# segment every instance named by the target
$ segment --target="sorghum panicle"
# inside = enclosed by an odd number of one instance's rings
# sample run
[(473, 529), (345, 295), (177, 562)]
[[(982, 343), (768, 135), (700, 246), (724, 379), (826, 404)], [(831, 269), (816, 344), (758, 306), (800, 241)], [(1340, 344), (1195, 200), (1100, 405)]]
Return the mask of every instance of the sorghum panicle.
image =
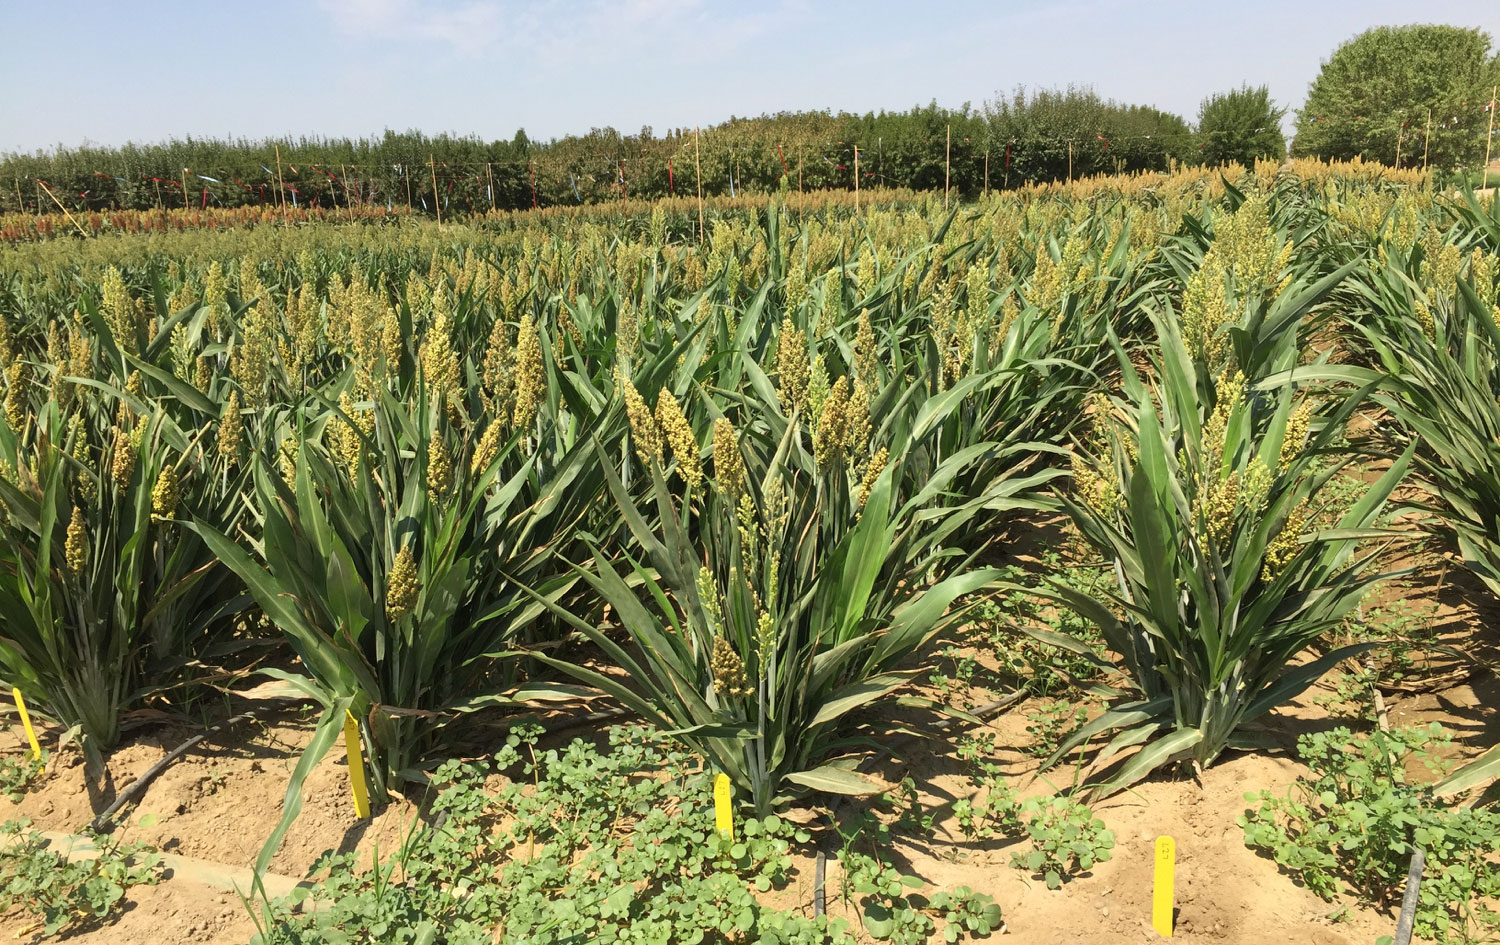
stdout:
[(240, 411), (240, 401), (238, 391), (231, 391), (219, 426), (217, 444), (218, 453), (228, 466), (233, 467), (239, 462), (243, 447), (243, 422)]
[(653, 459), (660, 460), (662, 453), (662, 440), (661, 433), (650, 409), (630, 379), (622, 379), (621, 383), (634, 446), (643, 464), (649, 465)]
[(656, 414), (657, 425), (677, 462), (678, 473), (691, 490), (701, 482), (702, 476), (698, 444), (690, 424), (674, 396), (666, 388), (662, 388), (658, 395)]
[(434, 430), (427, 446), (427, 460), (426, 481), (428, 493), (433, 502), (440, 502), (447, 497), (452, 487), (453, 473), (452, 459), (440, 430)]
[(722, 492), (734, 502), (743, 493), (745, 488), (743, 458), (740, 452), (737, 435), (732, 423), (725, 417), (720, 417), (715, 420), (713, 430), (713, 454), (715, 479)]
[(87, 563), (87, 545), (86, 524), (81, 506), (74, 505), (66, 534), (65, 547), (65, 558), (68, 569), (75, 576), (81, 575)]
[(152, 508), (153, 516), (160, 519), (171, 519), (175, 517), (180, 499), (180, 478), (175, 465), (169, 462), (162, 469), (152, 489)]
[(722, 636), (715, 636), (710, 664), (715, 687), (721, 696), (744, 698), (750, 695), (743, 661), (734, 646)]
[(409, 614), (416, 605), (419, 589), (419, 581), (414, 554), (409, 543), (401, 548), (389, 572), (386, 605), (386, 614), (389, 621), (394, 622)]

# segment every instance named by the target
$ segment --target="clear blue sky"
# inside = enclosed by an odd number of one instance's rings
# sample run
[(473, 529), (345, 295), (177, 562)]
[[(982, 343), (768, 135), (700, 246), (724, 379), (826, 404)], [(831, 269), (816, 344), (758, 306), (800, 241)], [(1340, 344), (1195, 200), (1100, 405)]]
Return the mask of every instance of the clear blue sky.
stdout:
[(4, 12), (6, 38), (0, 60), (0, 151), (155, 141), (174, 136), (369, 135), (391, 128), (510, 138), (518, 127), (539, 140), (608, 124), (626, 132), (714, 123), (730, 116), (810, 108), (858, 111), (983, 102), (1015, 86), (1092, 85), (1104, 97), (1159, 107), (1192, 119), (1204, 95), (1245, 83), (1269, 85), (1276, 100), (1296, 110), (1324, 58), (1342, 41), (1372, 25), (1427, 22), (1479, 27), (1500, 36), (1500, 0), (1431, 0), (1419, 3), (1378, 0), (1258, 0), (1230, 3), (1213, 0), (934, 1), (919, 8), (891, 2), (660, 0), (271, 0), (257, 3), (93, 0), (11, 0)]

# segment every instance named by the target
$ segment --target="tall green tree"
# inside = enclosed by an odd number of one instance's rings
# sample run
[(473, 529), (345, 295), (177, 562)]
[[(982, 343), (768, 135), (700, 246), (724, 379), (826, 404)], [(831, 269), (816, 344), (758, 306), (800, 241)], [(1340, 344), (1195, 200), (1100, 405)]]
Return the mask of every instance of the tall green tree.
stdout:
[(1484, 157), (1485, 109), (1493, 86), (1500, 81), (1500, 55), (1493, 53), (1491, 35), (1479, 29), (1437, 25), (1374, 28), (1353, 38), (1335, 50), (1311, 86), (1306, 104), (1298, 115), (1293, 154), (1335, 159), (1362, 158), (1395, 164), (1399, 146), (1402, 166), (1420, 163), (1425, 139), (1429, 163), (1440, 168), (1474, 164)]
[[(1145, 170), (1166, 170), (1170, 159), (1183, 160), (1190, 135), (1189, 125), (1181, 117), (1145, 105), (1127, 105), (1101, 98), (1090, 86), (1070, 86), (1065, 89), (1016, 90), (1010, 97), (999, 95), (985, 106), (996, 157), (1009, 148), (1008, 179), (1012, 185)], [(992, 170), (992, 180), (1000, 180), (1001, 169)]]
[(1203, 100), (1199, 112), (1197, 129), (1202, 140), (1197, 156), (1198, 162), (1216, 166), (1236, 162), (1249, 166), (1257, 159), (1282, 158), (1286, 153), (1286, 145), (1280, 124), (1287, 108), (1277, 106), (1265, 85), (1254, 87), (1246, 85), (1238, 89), (1214, 94)]

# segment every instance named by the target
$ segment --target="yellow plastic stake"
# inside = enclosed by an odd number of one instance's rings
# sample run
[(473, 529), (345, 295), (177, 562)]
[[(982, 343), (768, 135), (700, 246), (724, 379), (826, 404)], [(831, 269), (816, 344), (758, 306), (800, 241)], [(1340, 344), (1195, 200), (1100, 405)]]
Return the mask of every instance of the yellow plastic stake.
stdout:
[(1152, 922), (1153, 928), (1163, 937), (1173, 937), (1173, 914), (1175, 871), (1175, 842), (1171, 836), (1162, 836), (1157, 838), (1155, 850), (1155, 865)]
[(370, 814), (369, 802), (358, 722), (347, 709), (344, 731), (350, 776), (350, 781), (356, 815), (360, 819), (368, 818)]
[(32, 751), (32, 759), (40, 759), (42, 752), (20, 688), (13, 688), (12, 692), (14, 701), (17, 708)]
[(726, 774), (720, 773), (715, 778), (714, 791), (716, 830), (726, 840), (732, 842), (734, 838), (731, 804), (731, 787), (729, 779)]

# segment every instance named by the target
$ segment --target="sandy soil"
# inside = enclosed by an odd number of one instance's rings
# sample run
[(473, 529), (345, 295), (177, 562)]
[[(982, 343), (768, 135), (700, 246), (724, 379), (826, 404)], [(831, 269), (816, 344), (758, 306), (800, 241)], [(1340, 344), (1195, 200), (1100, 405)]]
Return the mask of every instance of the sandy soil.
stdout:
[[(994, 896), (1006, 915), (1007, 941), (1020, 945), (1155, 941), (1149, 925), (1153, 845), (1159, 834), (1175, 837), (1178, 851), (1177, 939), (1231, 945), (1282, 941), (1328, 945), (1368, 943), (1394, 928), (1394, 915), (1346, 900), (1347, 912), (1298, 886), (1270, 860), (1245, 847), (1235, 819), (1246, 808), (1246, 791), (1284, 791), (1303, 769), (1286, 753), (1230, 754), (1195, 781), (1158, 778), (1095, 806), (1118, 840), (1112, 859), (1056, 891), (1010, 866), (1007, 843), (967, 843), (951, 817), (951, 804), (969, 791), (948, 739), (909, 742), (900, 761), (878, 769), (889, 779), (910, 775), (940, 816), (932, 837), (903, 843), (897, 850), (904, 869), (940, 886), (964, 884)], [(307, 707), (268, 702), (259, 718), (201, 744), (172, 764), (133, 808), (123, 835), (168, 852), (248, 868), (278, 818), (288, 776), (315, 719)], [(117, 919), (70, 937), (88, 943), (246, 943), (255, 929), (238, 897), (178, 876), (156, 887), (135, 887)], [(142, 728), (108, 759), (108, 777), (91, 784), (77, 751), (61, 753), (41, 784), (16, 805), (0, 800), (6, 818), (30, 817), (39, 828), (76, 832), (142, 771), (197, 730), (185, 724), (158, 721)], [(397, 799), (373, 820), (362, 823), (353, 814), (341, 744), (309, 778), (306, 807), (272, 864), (275, 872), (300, 878), (324, 850), (389, 851), (418, 812), (411, 800)], [(1439, 720), (1462, 741), (1456, 755), (1467, 758), (1500, 740), (1500, 682), (1483, 668), (1443, 676), (1438, 690), (1386, 693), (1391, 725)], [(1448, 570), (1441, 584), (1431, 561), (1413, 584), (1436, 596), (1445, 637), (1483, 664), (1495, 661), (1494, 614), (1460, 575)], [(1298, 733), (1341, 724), (1314, 700), (1326, 691), (1311, 690), (1267, 725), (1288, 749)], [(1023, 703), (991, 722), (999, 745), (1026, 745), (1027, 704)], [(1001, 754), (1022, 794), (1047, 792), (1029, 755), (1010, 750)], [(790, 887), (777, 896), (778, 904), (810, 907), (812, 863), (803, 857)], [(13, 942), (39, 940), (24, 916), (0, 916), (0, 937)], [(23, 745), (16, 725), (0, 733), (0, 754), (19, 755)], [(830, 912), (852, 915), (838, 899), (837, 864), (830, 863)], [(487, 737), (481, 728), (473, 733), (480, 752)], [(148, 813), (156, 822), (138, 825)]]

